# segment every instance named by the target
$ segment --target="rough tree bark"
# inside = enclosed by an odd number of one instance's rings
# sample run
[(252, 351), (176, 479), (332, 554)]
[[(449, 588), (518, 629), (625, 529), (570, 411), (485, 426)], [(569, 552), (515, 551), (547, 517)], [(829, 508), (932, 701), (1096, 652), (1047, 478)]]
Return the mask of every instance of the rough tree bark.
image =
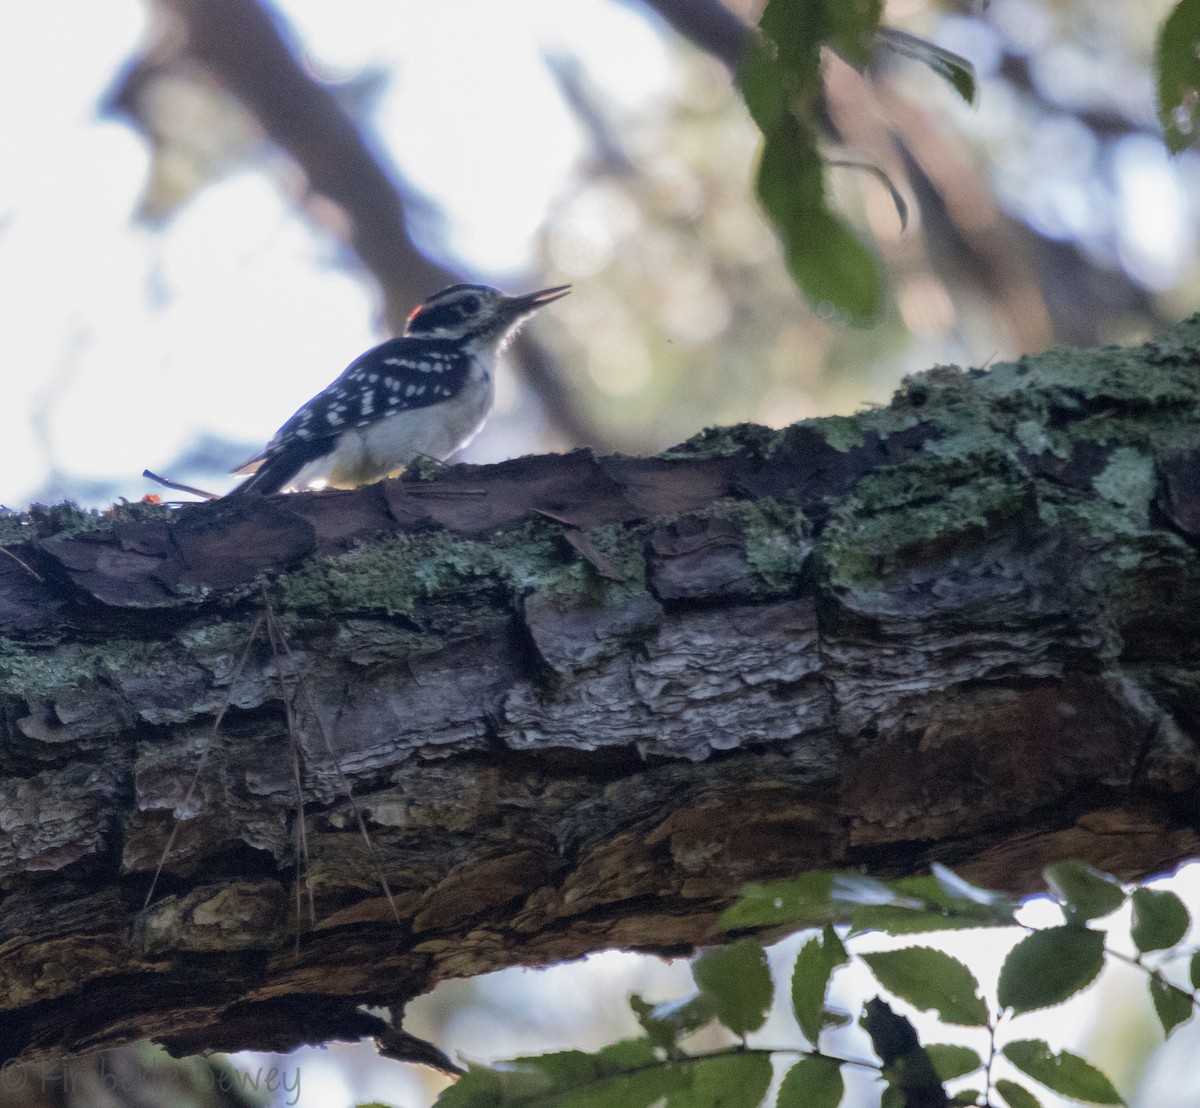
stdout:
[[(990, 885), (1029, 890), (1046, 861), (1079, 856), (1128, 878), (1162, 870), (1196, 852), (1197, 739), (1200, 734), (1200, 316), (1138, 350), (1055, 351), (983, 372), (941, 368), (909, 380), (889, 408), (772, 431), (752, 426), (709, 432), (659, 458), (533, 457), (489, 467), (453, 466), (360, 490), (161, 510), (134, 505), (97, 518), (64, 506), (0, 520), (0, 823), (0, 1053), (9, 1058), (156, 1037), (173, 1049), (290, 1047), (300, 1042), (394, 1032), (359, 1004), (399, 1005), (441, 977), (570, 958), (607, 946), (680, 953), (712, 940), (712, 921), (743, 883), (832, 865), (911, 873), (937, 857)], [(302, 777), (314, 920), (296, 910), (294, 764)], [(400, 913), (395, 921), (339, 783), (338, 764), (350, 782)], [(205, 748), (198, 786), (149, 908), (142, 901)], [(290, 657), (251, 634), (268, 598), (291, 647)], [(300, 749), (293, 762), (287, 703)]]

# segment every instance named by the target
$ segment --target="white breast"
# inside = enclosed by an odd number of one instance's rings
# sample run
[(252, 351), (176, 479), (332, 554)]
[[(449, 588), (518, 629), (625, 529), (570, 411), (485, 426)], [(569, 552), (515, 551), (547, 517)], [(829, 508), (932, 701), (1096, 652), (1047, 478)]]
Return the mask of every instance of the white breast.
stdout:
[(490, 414), (495, 399), (491, 368), (476, 362), (464, 388), (450, 400), (426, 407), (397, 412), (362, 427), (347, 430), (340, 438), (335, 451), (307, 465), (297, 473), (285, 492), (315, 487), (353, 488), (396, 474), (420, 455), (441, 461), (463, 448), (474, 438)]

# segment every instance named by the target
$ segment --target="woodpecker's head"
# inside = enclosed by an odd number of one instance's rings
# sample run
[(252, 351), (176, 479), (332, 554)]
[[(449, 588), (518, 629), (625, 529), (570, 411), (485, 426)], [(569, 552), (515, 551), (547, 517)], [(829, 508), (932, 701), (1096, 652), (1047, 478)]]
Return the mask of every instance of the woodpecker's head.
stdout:
[(536, 309), (566, 295), (571, 286), (557, 286), (526, 295), (510, 297), (489, 286), (472, 284), (456, 284), (436, 293), (413, 311), (406, 324), (405, 336), (454, 340), (486, 346), (503, 344)]

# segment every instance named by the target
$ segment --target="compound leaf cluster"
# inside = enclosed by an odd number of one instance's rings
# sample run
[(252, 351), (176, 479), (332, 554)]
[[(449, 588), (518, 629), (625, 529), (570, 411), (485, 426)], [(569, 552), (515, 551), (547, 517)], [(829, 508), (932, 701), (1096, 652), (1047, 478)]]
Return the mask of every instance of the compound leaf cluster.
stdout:
[[(1180, 948), (1192, 924), (1187, 906), (1173, 892), (1143, 886), (1128, 892), (1116, 879), (1079, 861), (1047, 867), (1045, 881), (1064, 922), (1035, 929), (1020, 922), (1017, 904), (1004, 894), (975, 886), (939, 864), (926, 876), (884, 880), (857, 873), (814, 871), (793, 880), (748, 886), (720, 920), (724, 931), (744, 934), (699, 955), (692, 965), (696, 991), (675, 1001), (652, 1004), (635, 995), (630, 1002), (643, 1034), (593, 1052), (565, 1051), (486, 1065), (474, 1064), (438, 1101), (439, 1108), (651, 1108), (759, 1108), (766, 1103), (774, 1072), (781, 1074), (772, 1103), (778, 1108), (836, 1108), (846, 1097), (848, 1067), (874, 1072), (882, 1108), (973, 1105), (977, 1108), (1040, 1108), (1038, 1087), (1084, 1104), (1122, 1105), (1121, 1095), (1100, 1068), (1076, 1054), (1013, 1032), (1021, 1015), (1060, 1004), (1091, 986), (1109, 959), (1118, 958), (1144, 972), (1151, 1004), (1167, 1036), (1193, 1016), (1200, 994), (1200, 952)], [(831, 1038), (853, 1020), (828, 1002), (838, 972), (856, 962), (867, 969), (887, 995), (979, 1037), (983, 1050), (962, 1043), (923, 1042), (912, 1022), (880, 995), (865, 1000), (858, 1023), (875, 1057), (843, 1056), (831, 1047)], [(961, 959), (927, 943), (869, 950), (871, 936), (897, 937), (984, 927), (1021, 931), (990, 988)], [(775, 987), (765, 949), (747, 931), (785, 926), (815, 929), (800, 943), (790, 971), (790, 990)], [(777, 992), (789, 1001), (796, 1041), (756, 1042), (776, 1006)], [(1094, 923), (1129, 905), (1131, 956)], [(726, 1046), (697, 1050), (698, 1032), (724, 1027)]]

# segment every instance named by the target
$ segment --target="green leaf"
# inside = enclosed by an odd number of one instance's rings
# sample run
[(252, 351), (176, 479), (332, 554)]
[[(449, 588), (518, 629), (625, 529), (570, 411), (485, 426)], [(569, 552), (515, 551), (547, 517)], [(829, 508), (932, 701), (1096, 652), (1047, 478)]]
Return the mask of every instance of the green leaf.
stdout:
[(764, 884), (749, 884), (742, 888), (739, 900), (723, 913), (718, 926), (727, 930), (783, 924), (812, 925), (828, 922), (835, 918), (832, 900), (833, 874), (827, 871), (811, 871), (795, 879)]
[(1011, 1008), (1017, 1014), (1061, 1003), (1090, 984), (1100, 972), (1104, 959), (1104, 935), (1080, 925), (1069, 924), (1035, 932), (1018, 943), (1009, 953), (1001, 969), (998, 988), (998, 999), (1002, 1008)]
[(1011, 1108), (1042, 1108), (1041, 1102), (1022, 1085), (1007, 1079), (998, 1079), (994, 1086), (997, 1092)]
[(892, 27), (880, 27), (877, 34), (879, 46), (924, 64), (949, 83), (968, 105), (975, 105), (978, 91), (974, 66), (968, 59), (947, 50), (926, 39)]
[(726, 930), (790, 924), (800, 927), (851, 919), (854, 934), (873, 929), (898, 934), (973, 927), (1010, 926), (1014, 921), (1015, 904), (1007, 895), (977, 888), (935, 862), (933, 875), (884, 882), (861, 874), (812, 871), (794, 880), (744, 886), (740, 900), (724, 913), (719, 925)]
[(575, 1051), (519, 1059), (490, 1068), (475, 1066), (437, 1099), (438, 1108), (604, 1108), (646, 1108), (664, 1100), (668, 1108), (758, 1108), (767, 1092), (772, 1072), (769, 1055), (725, 1053), (678, 1061), (659, 1061), (646, 1039), (610, 1046), (593, 1055)]
[(466, 1073), (440, 1095), (437, 1101), (438, 1108), (518, 1108), (522, 1105), (552, 1102), (556, 1108), (646, 1108), (669, 1093), (680, 1081), (679, 1073), (657, 1059), (649, 1040), (639, 1039), (612, 1044), (593, 1055), (575, 1050), (521, 1058), (491, 1066), (472, 1064)]
[(1048, 1044), (1041, 1040), (1019, 1040), (1007, 1043), (1001, 1051), (1013, 1065), (1051, 1090), (1064, 1096), (1089, 1103), (1118, 1105), (1124, 1102), (1107, 1077), (1084, 1059), (1067, 1051), (1052, 1052)]
[(989, 1018), (987, 1003), (978, 995), (979, 985), (969, 968), (957, 959), (942, 951), (924, 947), (911, 947), (900, 950), (862, 954), (861, 958), (870, 968), (883, 987), (922, 1010), (936, 1009), (943, 1022), (973, 1026), (986, 1026)]
[(1048, 866), (1043, 872), (1050, 890), (1064, 905), (1069, 919), (1073, 922), (1082, 922), (1109, 914), (1122, 906), (1125, 900), (1125, 893), (1117, 879), (1081, 861), (1068, 861)]
[[(667, 1097), (666, 1108), (758, 1108), (764, 1099), (772, 1077), (772, 1067), (769, 1054), (731, 1053), (700, 1057), (684, 1063), (671, 1063), (670, 1068), (676, 1076), (675, 1086)], [(623, 1105), (614, 1103), (614, 1108), (627, 1108)], [(580, 1108), (572, 1102), (568, 1108)], [(598, 1101), (597, 1108), (603, 1108)]]
[(552, 1085), (540, 1074), (496, 1068), (472, 1063), (456, 1082), (441, 1093), (435, 1102), (438, 1108), (494, 1108), (499, 1105), (518, 1104), (524, 1099), (528, 1099)]
[(1141, 952), (1170, 948), (1180, 941), (1188, 931), (1191, 922), (1189, 912), (1180, 898), (1172, 892), (1142, 887), (1134, 890), (1131, 897), (1133, 911), (1132, 915), (1131, 936), (1135, 944)]
[(742, 60), (738, 75), (738, 83), (753, 120), (764, 135), (774, 133), (782, 124), (789, 112), (795, 95), (794, 84), (790, 79), (788, 71), (773, 57), (766, 45), (753, 39)]
[(674, 1050), (679, 1039), (697, 1030), (712, 1021), (716, 1016), (715, 1004), (710, 996), (700, 993), (686, 998), (655, 1005), (649, 1004), (636, 994), (630, 997), (630, 1006), (653, 1045), (669, 1051)]
[(1175, 1027), (1191, 1018), (1193, 1011), (1193, 998), (1191, 994), (1167, 982), (1159, 974), (1152, 974), (1149, 979), (1149, 989), (1151, 998), (1165, 1035), (1169, 1037)]
[(712, 1000), (718, 1020), (736, 1034), (742, 1035), (762, 1027), (772, 1001), (773, 989), (766, 955), (761, 945), (753, 940), (745, 939), (731, 945), (710, 950), (698, 958), (692, 965), (693, 976), (702, 993)]
[(769, 0), (760, 21), (760, 29), (776, 45), (781, 61), (790, 68), (796, 68), (807, 64), (823, 45), (828, 45), (846, 54), (867, 60), (871, 38), (878, 24), (881, 6), (877, 0)]
[(830, 1058), (815, 1055), (801, 1058), (789, 1069), (782, 1082), (776, 1099), (775, 1108), (836, 1108), (840, 1103), (844, 1094), (844, 1084), (839, 1063)]
[(862, 67), (869, 63), (883, 10), (883, 0), (825, 0), (824, 7), (828, 21), (827, 44), (850, 64)]
[(780, 59), (792, 69), (811, 64), (810, 59), (819, 58), (819, 47), (827, 45), (853, 64), (863, 66), (869, 61), (872, 39), (878, 27), (882, 9), (881, 0), (770, 0), (760, 21), (760, 29), (771, 38), (778, 48)]
[(628, 1069), (645, 1066), (656, 1061), (657, 1057), (650, 1043), (646, 1039), (637, 1038), (618, 1041), (605, 1046), (589, 1056), (597, 1061), (608, 1071), (616, 1069)]
[[(568, 1051), (545, 1056), (553, 1061), (561, 1057), (564, 1063), (572, 1062), (572, 1069), (563, 1064), (552, 1068), (551, 1072), (565, 1085), (584, 1085), (573, 1095), (577, 1097), (585, 1095), (601, 1106), (610, 1103), (626, 1103), (618, 1097), (634, 1097), (639, 1104), (647, 1091), (669, 1089), (677, 1080), (676, 1074), (668, 1066), (664, 1068), (648, 1039), (628, 1039), (607, 1045), (589, 1056), (586, 1052)], [(576, 1102), (564, 1100), (559, 1103), (559, 1108)], [(583, 1060), (575, 1061), (572, 1055), (583, 1054)], [(526, 1058), (525, 1063), (535, 1062), (535, 1058)]]
[(880, 932), (891, 935), (916, 934), (967, 927), (979, 926), (974, 923), (963, 923), (937, 910), (925, 908), (904, 908), (885, 905), (880, 906), (872, 905), (855, 910), (851, 916), (850, 937), (870, 932)]
[[(680, 1087), (681, 1074), (671, 1064), (661, 1063), (639, 1071), (606, 1075), (586, 1085), (542, 1095), (531, 1099), (531, 1108), (596, 1108), (649, 1108)], [(505, 1108), (519, 1108), (520, 1102), (505, 1101)]]
[(1200, 990), (1200, 950), (1192, 955), (1189, 965), (1189, 975), (1190, 981), (1194, 989)]
[(782, 67), (802, 80), (807, 79), (816, 82), (819, 68), (819, 51), (823, 37), (821, 24), (822, 6), (821, 0), (811, 4), (806, 4), (797, 0), (768, 0), (759, 21), (759, 29), (772, 45)]
[(1157, 91), (1158, 111), (1168, 149), (1178, 154), (1195, 140), (1200, 119), (1200, 6), (1200, 0), (1181, 0), (1161, 27), (1156, 48)]
[(784, 240), (786, 261), (793, 278), (818, 311), (848, 317), (849, 321), (863, 325), (873, 322), (881, 312), (885, 288), (883, 271), (878, 257), (841, 219), (824, 210), (802, 213), (791, 206), (771, 212)]
[(999, 926), (994, 920), (975, 915), (961, 915), (948, 913), (942, 910), (929, 908), (915, 909), (887, 906), (867, 906), (854, 911), (851, 916), (851, 937), (874, 930), (892, 935), (917, 934), (939, 931)]
[(827, 207), (816, 127), (823, 92), (820, 63), (820, 47), (828, 45), (853, 63), (866, 64), (880, 16), (883, 0), (769, 0), (759, 25), (764, 38), (754, 40), (744, 56), (738, 75), (742, 93), (764, 139), (757, 177), (757, 191), (761, 205), (782, 239), (784, 257), (795, 282), (818, 307), (829, 309), (859, 323), (870, 323), (880, 313), (884, 292), (883, 271), (875, 254)]
[(982, 1097), (981, 1091), (976, 1089), (969, 1088), (960, 1090), (950, 1097), (949, 1104), (955, 1106), (962, 1106), (962, 1108), (966, 1108), (970, 1106), (978, 1105)]
[(921, 901), (897, 893), (889, 884), (864, 875), (815, 870), (804, 874), (799, 878), (762, 884), (748, 884), (742, 889), (739, 901), (726, 910), (718, 923), (721, 928), (728, 930), (783, 924), (794, 924), (801, 927), (840, 921), (864, 905), (894, 905), (917, 909), (922, 907)]
[(882, 305), (884, 286), (882, 270), (877, 257), (843, 222), (827, 210), (822, 162), (816, 146), (816, 131), (811, 123), (802, 123), (793, 115), (788, 115), (776, 130), (765, 136), (756, 182), (759, 199), (782, 239), (785, 259), (795, 281), (818, 308), (825, 306), (862, 324), (876, 318)]
[(824, 1026), (824, 1006), (828, 984), (834, 969), (847, 961), (847, 954), (844, 946), (831, 926), (827, 925), (820, 936), (815, 936), (800, 949), (795, 962), (792, 977), (792, 1002), (797, 1021), (806, 1038), (815, 1045)]
[(924, 1049), (941, 1081), (949, 1081), (980, 1069), (983, 1063), (978, 1053), (971, 1048), (956, 1044), (938, 1044), (925, 1044)]
[[(899, 879), (890, 883), (895, 895), (893, 904), (880, 907), (867, 907), (854, 912), (853, 921), (855, 931), (882, 930), (891, 933), (904, 933), (974, 927), (1007, 926), (1014, 922), (1016, 904), (1006, 895), (972, 885), (941, 864), (934, 862), (931, 875)], [(901, 906), (906, 899), (912, 906)]]

